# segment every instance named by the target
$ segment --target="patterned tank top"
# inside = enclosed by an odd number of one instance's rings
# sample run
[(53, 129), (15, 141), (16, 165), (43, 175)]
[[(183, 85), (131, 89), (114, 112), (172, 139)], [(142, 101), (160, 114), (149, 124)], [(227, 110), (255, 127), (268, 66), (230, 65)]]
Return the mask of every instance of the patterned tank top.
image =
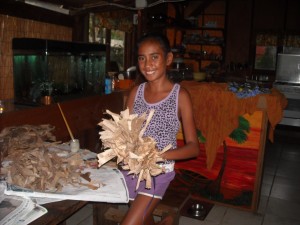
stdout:
[(140, 115), (145, 112), (149, 113), (150, 109), (154, 109), (155, 111), (153, 116), (150, 122), (145, 131), (144, 136), (153, 137), (157, 143), (157, 148), (162, 151), (167, 145), (172, 144), (173, 149), (177, 147), (177, 143), (176, 136), (180, 126), (180, 122), (178, 116), (178, 98), (179, 94), (180, 86), (179, 84), (174, 84), (173, 88), (166, 98), (156, 103), (151, 104), (146, 102), (144, 95), (145, 83), (142, 83), (138, 88), (133, 107), (133, 113)]

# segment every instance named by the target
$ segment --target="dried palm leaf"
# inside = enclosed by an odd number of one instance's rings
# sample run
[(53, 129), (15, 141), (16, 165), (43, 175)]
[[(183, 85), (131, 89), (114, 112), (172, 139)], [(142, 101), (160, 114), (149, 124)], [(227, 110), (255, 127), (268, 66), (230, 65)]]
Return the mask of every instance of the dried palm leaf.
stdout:
[(120, 112), (120, 115), (113, 113), (108, 110), (106, 111), (113, 119), (103, 119), (98, 125), (102, 126), (103, 131), (99, 132), (100, 138), (102, 142), (103, 146), (106, 150), (103, 152), (98, 154), (98, 166), (100, 167), (117, 156), (117, 164), (121, 163), (124, 170), (129, 170), (128, 175), (138, 176), (138, 181), (136, 187), (137, 189), (141, 180), (146, 180), (146, 188), (151, 188), (151, 176), (156, 176), (165, 172), (164, 168), (159, 166), (157, 162), (163, 161), (161, 155), (172, 147), (171, 144), (165, 147), (160, 153), (156, 146), (156, 141), (150, 137), (144, 137), (144, 133), (155, 111), (151, 109), (147, 117), (146, 113), (139, 116), (136, 114), (129, 114), (129, 109)]
[[(6, 153), (5, 160), (13, 161), (5, 169), (7, 177), (7, 182), (18, 186), (36, 191), (60, 191), (65, 185), (69, 184), (77, 186), (86, 186), (93, 189), (99, 188), (99, 186), (93, 184), (88, 180), (87, 175), (84, 176), (88, 183), (82, 183), (82, 175), (79, 168), (84, 167), (84, 161), (79, 153), (74, 154), (70, 154), (64, 158), (62, 158), (57, 155), (64, 150), (59, 150), (56, 152), (49, 151), (47, 147), (55, 147), (55, 149), (61, 149), (56, 145), (61, 142), (55, 142), (55, 136), (51, 133), (54, 127), (47, 125), (34, 126), (28, 125), (16, 127), (9, 127), (2, 130), (0, 134), (0, 138), (4, 144)], [(51, 143), (47, 141), (54, 141)]]

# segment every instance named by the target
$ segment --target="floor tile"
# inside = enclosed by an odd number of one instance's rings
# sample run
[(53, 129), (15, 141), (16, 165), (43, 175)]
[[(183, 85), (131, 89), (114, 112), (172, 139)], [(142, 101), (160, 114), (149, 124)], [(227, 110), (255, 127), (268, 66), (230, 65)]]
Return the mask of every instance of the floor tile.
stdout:
[(270, 175), (274, 177), (276, 173), (277, 169), (277, 163), (273, 163), (269, 165), (266, 165), (266, 162), (263, 170), (263, 176), (268, 175)]
[(283, 217), (278, 216), (269, 214), (267, 214), (264, 218), (263, 224), (261, 225), (298, 225), (300, 224), (300, 220), (294, 219)]
[(224, 216), (227, 210), (227, 207), (216, 205), (214, 205), (214, 206), (206, 217), (206, 219), (204, 220), (212, 222), (219, 224), (221, 223)]
[(274, 185), (279, 185), (292, 187), (296, 187), (300, 188), (300, 176), (298, 176), (295, 178), (289, 178), (283, 177), (276, 175), (274, 181)]
[(278, 169), (276, 175), (283, 177), (292, 178), (298, 178), (299, 176), (299, 174), (300, 166), (298, 162), (294, 162), (289, 160), (281, 160), (279, 164)]
[(275, 177), (275, 175), (271, 175), (267, 173), (263, 173), (263, 177), (262, 180), (263, 178), (262, 183), (264, 184), (268, 184), (272, 185), (274, 181)]
[(283, 152), (282, 159), (285, 160), (293, 162), (300, 163), (300, 148), (299, 146), (299, 150), (293, 151), (287, 151), (289, 152), (285, 151)]
[[(290, 158), (290, 159), (293, 160), (296, 158), (298, 160), (300, 156), (299, 146), (300, 142), (300, 141), (299, 139), (299, 143), (284, 143), (283, 150), (283, 151), (285, 154), (289, 154), (294, 157)], [(283, 156), (282, 156), (283, 158), (285, 157)]]
[(300, 204), (298, 203), (294, 203), (290, 201), (280, 199), (271, 197), (270, 198), (267, 206), (266, 215), (270, 214), (275, 215), (276, 215), (283, 218), (289, 218), (298, 220), (300, 217)]
[(274, 142), (269, 141), (269, 139), (266, 143), (265, 148), (265, 158), (270, 159), (268, 160), (279, 159), (281, 156), (281, 151), (282, 153), (284, 143), (280, 142), (278, 142), (275, 138)]
[(269, 198), (268, 196), (261, 196), (259, 200), (259, 202), (257, 212), (258, 214), (265, 215), (266, 210)]
[[(291, 185), (283, 184), (275, 184), (275, 182), (272, 188), (271, 195), (270, 195), (271, 197), (280, 199), (287, 200), (293, 202), (300, 203), (300, 194), (299, 196), (300, 191), (300, 187), (298, 186), (296, 187)], [(286, 180), (288, 180), (287, 178)]]
[(261, 185), (261, 196), (269, 196), (271, 192), (272, 186), (272, 184), (268, 184), (264, 183)]
[(194, 219), (187, 217), (181, 216), (179, 221), (179, 225), (221, 225), (218, 223), (210, 221), (205, 221), (207, 220), (203, 221)]
[(192, 224), (190, 225), (195, 224), (197, 223), (195, 222), (198, 222), (198, 224), (201, 224), (202, 221), (198, 221), (195, 220), (191, 218), (183, 216), (181, 216), (179, 220), (179, 224), (181, 225), (182, 224)]
[(229, 208), (226, 212), (226, 213), (222, 221), (221, 225), (261, 225), (263, 220), (263, 216), (258, 214), (246, 211), (239, 210), (237, 209)]

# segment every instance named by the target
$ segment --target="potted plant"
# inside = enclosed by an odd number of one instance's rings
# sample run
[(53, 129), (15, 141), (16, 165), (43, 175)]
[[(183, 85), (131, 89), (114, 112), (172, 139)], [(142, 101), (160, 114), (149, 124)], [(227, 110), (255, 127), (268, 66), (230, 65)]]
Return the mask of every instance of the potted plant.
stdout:
[(52, 99), (51, 95), (52, 97), (53, 87), (53, 81), (42, 81), (40, 84), (40, 89), (41, 103), (45, 105), (47, 105), (51, 104), (52, 100)]

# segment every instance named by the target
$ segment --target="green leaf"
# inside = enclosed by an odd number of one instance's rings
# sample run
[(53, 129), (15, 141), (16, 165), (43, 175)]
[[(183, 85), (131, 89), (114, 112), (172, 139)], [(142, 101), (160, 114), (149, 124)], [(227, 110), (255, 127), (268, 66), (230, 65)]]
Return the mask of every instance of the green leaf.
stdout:
[(247, 132), (248, 134), (250, 130), (250, 124), (248, 120), (241, 116), (239, 116), (239, 127), (237, 127)]
[(232, 131), (232, 133), (228, 136), (239, 144), (244, 143), (248, 138), (247, 133), (249, 133), (250, 129), (250, 125), (249, 121), (244, 118), (245, 117), (239, 116), (239, 127)]
[(205, 143), (206, 142), (206, 138), (203, 136), (201, 131), (199, 130), (197, 130), (197, 134), (198, 140), (200, 143)]
[(239, 144), (243, 143), (248, 139), (247, 136), (247, 135), (243, 130), (239, 129), (236, 129), (228, 136)]

